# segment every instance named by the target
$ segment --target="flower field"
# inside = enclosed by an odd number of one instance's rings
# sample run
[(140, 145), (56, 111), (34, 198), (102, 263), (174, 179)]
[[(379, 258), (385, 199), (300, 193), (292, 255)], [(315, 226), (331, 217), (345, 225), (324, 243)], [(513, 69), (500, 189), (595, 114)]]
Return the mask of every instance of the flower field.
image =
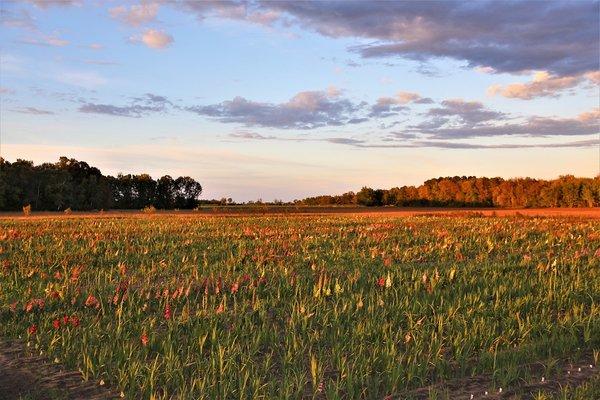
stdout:
[(490, 391), (513, 387), (534, 378), (524, 365), (542, 361), (545, 377), (557, 373), (556, 360), (576, 360), (590, 354), (596, 361), (600, 353), (600, 220), (582, 218), (386, 216), (315, 215), (206, 217), (149, 215), (144, 217), (0, 219), (0, 337), (22, 341), (32, 351), (82, 372), (85, 378), (102, 381), (128, 398), (263, 399), (288, 398), (361, 398), (410, 397), (411, 391), (436, 382), (486, 374), (492, 377)]

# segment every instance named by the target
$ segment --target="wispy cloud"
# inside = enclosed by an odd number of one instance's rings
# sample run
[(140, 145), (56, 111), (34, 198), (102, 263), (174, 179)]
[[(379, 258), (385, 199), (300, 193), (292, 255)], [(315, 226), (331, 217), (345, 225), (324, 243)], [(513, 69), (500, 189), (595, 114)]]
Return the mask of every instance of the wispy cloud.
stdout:
[(39, 115), (52, 115), (56, 114), (52, 111), (51, 111), (40, 109), (33, 107), (25, 107), (21, 108), (15, 109), (13, 111), (26, 114)]
[(108, 60), (101, 60), (87, 59), (83, 61), (83, 62), (87, 64), (94, 65), (108, 66), (112, 66), (121, 65), (117, 62)]
[(58, 36), (58, 34), (46, 35), (40, 34), (35, 37), (31, 37), (25, 38), (20, 40), (20, 42), (25, 44), (41, 46), (62, 47), (69, 45), (69, 41)]
[(77, 6), (81, 4), (81, 0), (26, 0), (29, 2), (40, 8), (44, 9), (52, 7), (60, 6), (64, 7), (71, 6)]
[(285, 141), (296, 140), (318, 142), (325, 142), (335, 144), (346, 145), (359, 148), (433, 148), (456, 149), (509, 149), (532, 148), (579, 148), (596, 146), (600, 144), (600, 139), (590, 139), (566, 142), (554, 143), (511, 143), (489, 144), (476, 143), (452, 140), (448, 140), (424, 139), (415, 134), (402, 132), (395, 132), (377, 141), (345, 137), (310, 138), (294, 139), (276, 136), (265, 136), (258, 134), (249, 132), (240, 134), (234, 133), (229, 135), (230, 137), (247, 140), (262, 140)]
[(350, 138), (337, 137), (333, 137), (331, 138), (327, 138), (323, 140), (330, 143), (339, 144), (341, 144), (357, 146), (363, 146), (367, 143), (363, 140), (356, 139)]
[[(479, 137), (512, 136), (548, 137), (553, 136), (576, 136), (597, 134), (600, 130), (600, 113), (597, 109), (580, 114), (577, 118), (559, 118), (532, 116), (528, 118), (523, 122), (502, 123), (502, 119), (497, 119), (478, 112), (462, 114), (460, 123), (453, 125), (446, 125), (447, 121), (440, 125), (434, 123), (427, 125), (430, 121), (411, 127), (409, 131), (419, 133), (433, 139), (459, 139)], [(485, 120), (485, 124), (478, 123)]]
[(136, 27), (151, 22), (155, 20), (159, 10), (159, 2), (144, 2), (144, 3), (132, 5), (128, 7), (123, 5), (114, 7), (109, 9), (109, 13), (111, 17), (124, 23)]
[(104, 85), (108, 83), (108, 79), (101, 75), (95, 72), (91, 71), (67, 71), (57, 74), (55, 79), (61, 82), (69, 85), (78, 86), (90, 89), (100, 86)]
[(431, 148), (476, 150), (485, 149), (517, 149), (540, 148), (579, 148), (592, 147), (600, 145), (600, 140), (596, 139), (585, 140), (557, 143), (515, 143), (493, 144), (483, 144), (447, 141), (420, 140), (395, 143), (365, 143), (361, 141), (354, 142), (353, 140), (341, 140), (337, 141), (327, 140), (332, 143), (351, 145), (355, 147), (364, 148)]
[(36, 30), (37, 28), (35, 21), (31, 15), (27, 10), (22, 9), (13, 11), (3, 7), (0, 10), (0, 24), (5, 27), (12, 28), (18, 28), (30, 30)]
[(245, 131), (240, 131), (238, 132), (234, 132), (229, 134), (229, 137), (240, 139), (264, 140), (268, 140), (275, 139), (278, 137), (272, 136), (266, 136), (255, 132)]
[(79, 111), (83, 113), (101, 114), (113, 116), (124, 117), (139, 118), (143, 116), (158, 112), (165, 112), (171, 103), (166, 97), (156, 95), (149, 93), (140, 98), (133, 98), (133, 100), (130, 104), (122, 106), (86, 102), (79, 107)]
[(447, 117), (452, 117), (458, 119), (458, 122), (468, 124), (477, 124), (483, 122), (495, 120), (496, 121), (506, 118), (503, 113), (487, 109), (481, 102), (475, 101), (466, 101), (462, 99), (450, 99), (442, 101), (442, 107), (436, 107), (428, 110), (427, 115), (434, 118), (435, 121), (439, 121)]

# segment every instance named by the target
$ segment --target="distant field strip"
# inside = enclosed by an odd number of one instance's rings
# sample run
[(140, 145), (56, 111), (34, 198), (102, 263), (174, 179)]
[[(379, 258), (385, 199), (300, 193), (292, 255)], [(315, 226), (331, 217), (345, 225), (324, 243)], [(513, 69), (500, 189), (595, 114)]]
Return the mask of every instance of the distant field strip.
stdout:
[(453, 382), (484, 382), (475, 388), (498, 396), (499, 387), (515, 395), (521, 390), (544, 390), (538, 383), (542, 375), (550, 391), (559, 391), (555, 384), (582, 384), (594, 378), (600, 356), (600, 218), (540, 216), (483, 217), (480, 213), (461, 216), (335, 215), (280, 215), (220, 216), (168, 215), (132, 216), (125, 213), (115, 217), (0, 219), (0, 338), (21, 343), (29, 353), (81, 372), (84, 379), (100, 382), (127, 398), (262, 399), (287, 398), (429, 398), (431, 390), (454, 388)]

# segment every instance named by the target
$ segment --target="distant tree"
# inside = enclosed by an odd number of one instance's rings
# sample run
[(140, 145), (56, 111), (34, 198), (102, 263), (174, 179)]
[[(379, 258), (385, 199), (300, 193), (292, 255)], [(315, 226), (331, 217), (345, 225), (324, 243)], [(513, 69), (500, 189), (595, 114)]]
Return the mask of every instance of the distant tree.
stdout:
[(147, 174), (139, 174), (141, 175), (134, 176), (132, 180), (132, 184), (136, 195), (135, 201), (132, 208), (137, 209), (146, 207), (153, 204), (156, 197), (156, 191), (157, 183)]
[(156, 190), (155, 207), (161, 209), (170, 209), (174, 207), (175, 203), (175, 182), (171, 176), (165, 175), (158, 180)]
[(194, 209), (198, 204), (198, 200), (202, 192), (202, 186), (196, 181), (188, 176), (177, 178), (174, 183), (175, 193), (175, 200), (176, 208)]
[(202, 191), (201, 185), (189, 177), (181, 177), (174, 180), (168, 176), (161, 178), (158, 183), (147, 174), (133, 175), (120, 174), (115, 177), (102, 175), (99, 169), (72, 158), (61, 157), (57, 163), (46, 163), (36, 166), (32, 162), (19, 159), (12, 164), (0, 157), (0, 210), (18, 210), (29, 203), (33, 210), (86, 210), (116, 208), (125, 209), (139, 209), (159, 202), (162, 208), (173, 208), (177, 199), (181, 208), (191, 208), (195, 206)]
[(382, 204), (383, 196), (383, 190), (376, 190), (367, 187), (363, 187), (356, 195), (357, 204), (365, 206), (378, 206)]

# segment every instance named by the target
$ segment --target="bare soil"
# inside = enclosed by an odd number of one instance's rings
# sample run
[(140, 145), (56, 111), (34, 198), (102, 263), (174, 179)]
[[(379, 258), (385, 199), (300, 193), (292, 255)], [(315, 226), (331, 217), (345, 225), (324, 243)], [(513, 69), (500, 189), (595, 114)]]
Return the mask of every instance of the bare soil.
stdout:
[(80, 372), (67, 370), (59, 364), (52, 363), (44, 357), (27, 354), (24, 347), (20, 344), (15, 342), (0, 342), (0, 400), (15, 400), (19, 399), (28, 400), (101, 400), (116, 399), (121, 397), (104, 386), (100, 386), (98, 382), (84, 380)]
[[(55, 400), (59, 399), (72, 400), (105, 400), (121, 398), (118, 394), (105, 386), (100, 386), (97, 381), (85, 381), (79, 372), (66, 370), (62, 365), (52, 363), (44, 357), (28, 354), (19, 342), (0, 342), (0, 400)], [(557, 368), (559, 372), (542, 380), (544, 366), (538, 362), (522, 366), (531, 373), (532, 379), (528, 382), (522, 382), (516, 386), (501, 389), (494, 386), (491, 375), (481, 375), (445, 381), (388, 397), (390, 399), (407, 399), (424, 400), (435, 394), (436, 398), (457, 400), (474, 399), (498, 400), (503, 399), (520, 400), (533, 399), (537, 393), (557, 394), (566, 386), (577, 387), (600, 375), (599, 365), (594, 365), (592, 354), (586, 354), (576, 363), (562, 361)]]
[(592, 354), (586, 354), (575, 363), (562, 360), (557, 367), (558, 372), (549, 377), (544, 377), (544, 366), (540, 363), (533, 363), (523, 366), (532, 376), (531, 381), (524, 381), (515, 386), (506, 388), (494, 387), (492, 376), (488, 375), (481, 375), (441, 382), (404, 393), (392, 398), (399, 400), (404, 399), (424, 400), (430, 398), (433, 393), (437, 394), (436, 398), (458, 400), (474, 399), (497, 400), (503, 399), (518, 400), (526, 400), (535, 399), (537, 394), (541, 392), (551, 395), (559, 394), (562, 389), (568, 386), (572, 388), (585, 384), (594, 378), (600, 376), (600, 367), (594, 364)]

